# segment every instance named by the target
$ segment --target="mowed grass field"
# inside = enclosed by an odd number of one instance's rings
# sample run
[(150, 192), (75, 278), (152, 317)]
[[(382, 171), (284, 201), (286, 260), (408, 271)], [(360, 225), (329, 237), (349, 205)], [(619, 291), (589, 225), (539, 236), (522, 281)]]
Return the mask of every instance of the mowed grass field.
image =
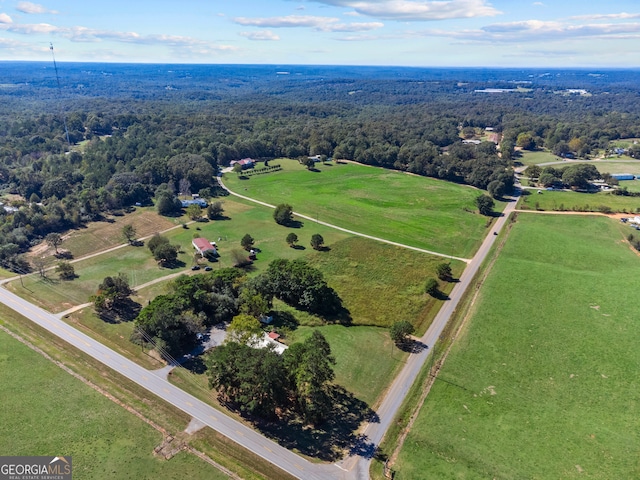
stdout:
[(524, 209), (558, 211), (603, 211), (603, 207), (607, 207), (614, 212), (625, 212), (632, 213), (640, 210), (640, 197), (632, 197), (613, 195), (607, 192), (590, 193), (567, 191), (548, 191), (543, 189), (541, 194), (537, 194), (535, 190), (529, 190), (530, 194), (521, 196), (519, 203), (518, 208)]
[(0, 411), (0, 451), (5, 455), (71, 455), (73, 459), (73, 478), (78, 480), (111, 479), (174, 479), (179, 478), (208, 479), (223, 479), (227, 477), (197, 457), (183, 452), (168, 461), (153, 456), (153, 448), (162, 443), (162, 435), (147, 424), (56, 366), (4, 332), (0, 331), (0, 383), (2, 387), (2, 407)]
[[(235, 173), (225, 173), (224, 182), (231, 190), (243, 195), (272, 204), (289, 203), (296, 212), (354, 231), (442, 253), (466, 258), (470, 258), (478, 247), (486, 233), (487, 218), (476, 213), (475, 198), (483, 192), (470, 187), (394, 171), (353, 164), (316, 164), (317, 171), (309, 171), (295, 160), (281, 159), (273, 162), (283, 165), (282, 171), (240, 179)], [(495, 209), (500, 210), (504, 205), (498, 202)]]
[(637, 295), (640, 288), (640, 256), (627, 245), (620, 222), (596, 216), (554, 216), (521, 214), (483, 287), (472, 318), (456, 341), (439, 375), (443, 381), (436, 381), (404, 445), (396, 465), (396, 479), (472, 479), (481, 478), (510, 479), (519, 478), (546, 479), (640, 479), (640, 401), (640, 361)]

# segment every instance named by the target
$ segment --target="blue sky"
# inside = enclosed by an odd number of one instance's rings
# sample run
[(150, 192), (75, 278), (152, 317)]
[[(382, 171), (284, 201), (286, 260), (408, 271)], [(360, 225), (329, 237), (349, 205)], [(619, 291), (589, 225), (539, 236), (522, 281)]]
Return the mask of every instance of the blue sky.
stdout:
[(157, 62), (162, 63), (232, 63), (439, 66), (640, 67), (640, 2), (636, 0), (437, 0), (234, 0), (230, 1), (202, 0), (121, 0), (95, 1), (49, 0), (39, 3), (11, 0), (0, 0), (0, 60), (50, 60), (49, 42), (53, 42), (57, 61)]

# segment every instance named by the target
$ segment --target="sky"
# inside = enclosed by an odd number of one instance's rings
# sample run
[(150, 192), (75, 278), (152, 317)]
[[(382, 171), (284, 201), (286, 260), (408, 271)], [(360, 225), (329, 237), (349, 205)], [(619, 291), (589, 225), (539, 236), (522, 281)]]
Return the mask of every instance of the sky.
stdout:
[(0, 60), (51, 61), (50, 42), (58, 61), (235, 64), (385, 65), (437, 67), (640, 67), (640, 0), (260, 0), (115, 0), (103, 1), (47, 0), (42, 3), (11, 0), (0, 0)]

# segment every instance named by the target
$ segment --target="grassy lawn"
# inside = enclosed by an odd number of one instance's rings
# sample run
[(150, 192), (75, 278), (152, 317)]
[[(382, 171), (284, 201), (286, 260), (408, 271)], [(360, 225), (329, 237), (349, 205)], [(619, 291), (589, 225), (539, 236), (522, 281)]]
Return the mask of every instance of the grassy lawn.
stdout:
[(73, 477), (78, 480), (105, 478), (121, 479), (142, 478), (172, 479), (178, 478), (221, 479), (228, 477), (195, 456), (183, 452), (168, 461), (153, 456), (153, 450), (162, 440), (162, 435), (138, 418), (73, 377), (5, 333), (0, 331), (0, 383), (2, 387), (3, 407), (0, 411), (0, 450), (5, 455), (49, 455), (60, 454), (73, 456)]
[(561, 211), (565, 210), (582, 211), (602, 211), (601, 207), (605, 206), (615, 212), (636, 212), (640, 207), (640, 198), (636, 197), (629, 197), (613, 195), (605, 192), (593, 193), (587, 193), (567, 191), (550, 191), (542, 190), (542, 194), (537, 194), (534, 190), (530, 190), (531, 195), (523, 195), (519, 201), (518, 208), (524, 209), (553, 210)]
[(156, 369), (164, 367), (165, 363), (149, 355), (147, 350), (143, 351), (140, 346), (130, 342), (130, 336), (133, 330), (133, 322), (110, 323), (102, 320), (95, 313), (92, 307), (88, 307), (69, 315), (65, 320), (69, 324), (97, 340), (108, 347), (148, 369)]
[[(401, 351), (393, 343), (388, 334), (388, 330), (374, 327), (347, 327), (340, 325), (329, 325), (317, 328), (327, 338), (337, 362), (335, 368), (336, 376), (335, 383), (344, 387), (358, 398), (371, 406), (375, 406), (397, 372), (402, 366), (408, 354)], [(298, 328), (289, 335), (288, 342), (301, 342), (310, 336), (315, 327), (303, 327)]]
[(436, 382), (405, 443), (396, 466), (396, 479), (523, 478), (548, 479), (590, 478), (594, 479), (637, 478), (640, 473), (638, 459), (640, 452), (640, 404), (636, 401), (640, 383), (636, 298), (640, 282), (637, 273), (640, 257), (627, 246), (620, 223), (602, 217), (521, 215), (482, 289), (473, 318), (456, 341), (440, 374), (441, 382)]
[(71, 281), (59, 281), (55, 272), (48, 272), (49, 280), (43, 280), (36, 273), (23, 278), (24, 289), (18, 280), (8, 284), (7, 288), (37, 304), (53, 312), (63, 311), (75, 305), (86, 303), (91, 295), (95, 294), (98, 286), (106, 276), (114, 276), (121, 272), (125, 274), (129, 280), (130, 285), (134, 287), (181, 270), (187, 271), (191, 263), (191, 250), (187, 250), (178, 256), (183, 266), (176, 269), (164, 268), (160, 267), (152, 257), (148, 248), (127, 246), (123, 248), (81, 261), (74, 264), (77, 278)]
[[(225, 215), (230, 219), (189, 225), (188, 229), (180, 228), (165, 233), (172, 243), (180, 245), (183, 253), (179, 254), (180, 265), (176, 268), (164, 268), (157, 265), (148, 248), (127, 246), (104, 254), (74, 263), (77, 278), (72, 281), (59, 281), (55, 272), (48, 272), (49, 280), (43, 280), (36, 274), (23, 277), (24, 289), (17, 279), (6, 286), (16, 293), (53, 312), (63, 311), (75, 305), (86, 303), (106, 276), (113, 276), (121, 272), (127, 275), (131, 286), (135, 287), (156, 279), (182, 271), (189, 273), (194, 260), (191, 242), (195, 234), (218, 243), (221, 256), (218, 262), (211, 264), (214, 269), (233, 266), (232, 250), (241, 250), (240, 239), (248, 232), (255, 240), (255, 246), (261, 250), (254, 265), (256, 271), (263, 270), (274, 258), (294, 258), (302, 256), (313, 250), (308, 246), (312, 234), (321, 233), (327, 246), (348, 236), (348, 234), (318, 225), (311, 225), (306, 228), (293, 229), (280, 226), (273, 221), (271, 210), (254, 204), (248, 205), (233, 201), (225, 201)], [(289, 248), (284, 239), (290, 231), (295, 231), (299, 238), (300, 249)]]
[[(386, 239), (457, 256), (471, 257), (479, 245), (486, 232), (486, 218), (477, 214), (474, 200), (482, 192), (476, 189), (443, 181), (377, 168), (352, 164), (317, 165), (318, 172), (309, 171), (294, 160), (280, 159), (283, 170), (242, 180), (235, 174), (225, 174), (225, 183), (234, 191), (272, 204), (289, 203), (299, 213), (352, 230)], [(503, 204), (497, 203), (496, 209), (503, 209)], [(312, 222), (306, 220), (304, 229)]]

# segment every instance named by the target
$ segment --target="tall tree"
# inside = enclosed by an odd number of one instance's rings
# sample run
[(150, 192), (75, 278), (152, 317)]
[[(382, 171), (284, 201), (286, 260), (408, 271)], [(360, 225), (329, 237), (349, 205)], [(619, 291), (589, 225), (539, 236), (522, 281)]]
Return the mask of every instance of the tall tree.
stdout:
[(54, 248), (55, 249), (55, 253), (58, 254), (58, 247), (62, 244), (63, 240), (62, 235), (58, 233), (54, 232), (50, 233), (45, 236), (45, 241), (49, 246)]
[(395, 322), (390, 328), (390, 336), (393, 341), (397, 344), (401, 344), (406, 342), (408, 336), (414, 333), (415, 329), (411, 323), (405, 320)]
[(292, 232), (287, 235), (286, 240), (287, 244), (291, 247), (294, 247), (295, 245), (298, 241), (298, 236), (294, 233)]
[(251, 249), (254, 244), (254, 239), (249, 234), (245, 234), (242, 238), (240, 243), (243, 248), (247, 251)]
[(293, 370), (293, 376), (295, 380), (295, 385), (297, 404), (304, 419), (308, 422), (317, 425), (323, 422), (332, 409), (333, 403), (328, 387), (335, 377), (333, 367), (336, 363), (328, 343), (320, 331), (314, 330), (311, 336), (303, 344), (304, 350), (297, 364), (289, 358), (289, 362)]
[(227, 329), (227, 341), (253, 345), (259, 341), (262, 333), (260, 322), (253, 316), (245, 314), (241, 314), (234, 317)]
[(131, 224), (125, 224), (122, 229), (122, 235), (126, 240), (129, 244), (133, 244), (136, 239), (136, 235), (137, 233), (135, 227)]
[(276, 206), (273, 215), (274, 219), (278, 224), (286, 226), (291, 224), (293, 221), (293, 210), (291, 205), (287, 204), (280, 204)]
[(486, 216), (491, 216), (493, 213), (493, 209), (495, 204), (493, 199), (490, 196), (482, 194), (476, 198), (475, 202), (480, 214)]

